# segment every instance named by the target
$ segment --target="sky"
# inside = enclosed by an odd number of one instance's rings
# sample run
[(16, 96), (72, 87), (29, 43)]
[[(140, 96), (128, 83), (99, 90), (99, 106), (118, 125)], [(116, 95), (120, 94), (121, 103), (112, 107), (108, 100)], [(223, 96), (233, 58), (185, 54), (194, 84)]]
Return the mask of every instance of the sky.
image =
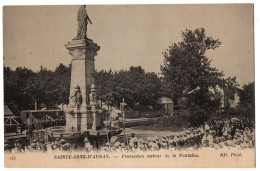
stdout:
[[(171, 44), (181, 41), (181, 32), (187, 29), (193, 30), (197, 28), (204, 27), (207, 35), (220, 40), (222, 43), (220, 47), (214, 50), (206, 53), (207, 57), (212, 60), (212, 66), (224, 72), (226, 78), (236, 76), (239, 84), (242, 85), (254, 81), (254, 52), (253, 5), (236, 5), (231, 5), (95, 5), (91, 5), (87, 6), (87, 13), (94, 24), (88, 26), (88, 37), (98, 44), (101, 48), (96, 57), (95, 66), (97, 70), (114, 70), (127, 69), (131, 66), (142, 66), (148, 72), (160, 73), (160, 67), (163, 63), (163, 57), (162, 52), (166, 50)], [(39, 70), (41, 66), (53, 70), (61, 63), (68, 65), (71, 61), (71, 57), (64, 45), (69, 41), (76, 36), (77, 26), (77, 21), (76, 17), (79, 6), (10, 6), (4, 7), (3, 14), (3, 35), (4, 65), (14, 69), (17, 67), (26, 67), (35, 71)]]

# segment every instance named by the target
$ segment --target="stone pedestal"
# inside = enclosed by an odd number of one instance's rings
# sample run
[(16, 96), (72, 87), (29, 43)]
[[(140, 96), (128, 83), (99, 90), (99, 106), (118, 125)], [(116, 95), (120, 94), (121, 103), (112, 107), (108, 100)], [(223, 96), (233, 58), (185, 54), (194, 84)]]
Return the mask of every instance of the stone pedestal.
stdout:
[(82, 113), (81, 116), (81, 129), (82, 131), (86, 131), (88, 129), (87, 126), (87, 113)]
[[(72, 63), (71, 61), (72, 67), (71, 73), (70, 96), (70, 102), (67, 111), (65, 111), (66, 115), (66, 129), (69, 130), (73, 128), (73, 130), (84, 131), (88, 130), (89, 123), (88, 118), (97, 114), (92, 114), (91, 109), (89, 96), (91, 87), (91, 85), (95, 83), (95, 80), (93, 75), (95, 71), (94, 58), (97, 54), (97, 51), (101, 48), (90, 39), (81, 39), (79, 40), (75, 40), (68, 42), (65, 46), (69, 51), (70, 55), (72, 55)], [(96, 116), (92, 119), (95, 120)], [(97, 128), (94, 125), (93, 128)]]
[(89, 96), (91, 84), (95, 84), (95, 80), (93, 76), (95, 69), (94, 61), (95, 61), (94, 57), (97, 55), (97, 51), (101, 48), (99, 46), (90, 39), (82, 39), (80, 40), (74, 40), (65, 45), (66, 47), (69, 51), (70, 55), (72, 55), (72, 60), (71, 64), (72, 64), (71, 78), (70, 93), (70, 97), (73, 93), (73, 89), (75, 86), (79, 86), (82, 96), (82, 102), (80, 110), (85, 112), (89, 103), (88, 94)]

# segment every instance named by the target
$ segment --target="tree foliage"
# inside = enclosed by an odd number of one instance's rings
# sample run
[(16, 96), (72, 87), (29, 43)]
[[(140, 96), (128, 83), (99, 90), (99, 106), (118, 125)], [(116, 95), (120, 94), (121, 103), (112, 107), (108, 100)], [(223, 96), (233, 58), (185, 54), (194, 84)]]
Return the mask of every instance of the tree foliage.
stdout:
[[(177, 105), (185, 99), (186, 101), (180, 103), (185, 105), (187, 109), (188, 107), (193, 116), (205, 114), (213, 111), (219, 108), (220, 104), (220, 99), (214, 97), (214, 92), (217, 92), (216, 86), (220, 84), (221, 78), (224, 74), (215, 68), (210, 65), (211, 61), (205, 55), (206, 51), (213, 50), (219, 47), (221, 43), (218, 39), (214, 39), (211, 37), (206, 36), (205, 30), (204, 28), (200, 28), (193, 31), (189, 29), (182, 33), (182, 42), (175, 43), (163, 52), (164, 58), (164, 63), (161, 67), (161, 70), (163, 78), (163, 86), (166, 94), (170, 94), (173, 101)], [(214, 90), (212, 94), (212, 89)]]
[(140, 66), (136, 67), (131, 66), (128, 70), (122, 70), (113, 73), (111, 70), (109, 72), (103, 71), (98, 72), (95, 74), (97, 91), (98, 96), (99, 100), (101, 100), (113, 106), (119, 106), (123, 98), (124, 98), (129, 107), (137, 109), (139, 107), (155, 106), (157, 101), (160, 96), (159, 91), (160, 93), (160, 80), (155, 73), (146, 73)]
[[(161, 68), (161, 78), (156, 74), (152, 72), (146, 72), (141, 66), (131, 67), (127, 70), (122, 70), (113, 72), (111, 69), (108, 71), (102, 70), (94, 74), (97, 93), (97, 98), (101, 103), (105, 103), (109, 106), (119, 106), (123, 98), (130, 108), (135, 109), (145, 109), (148, 107), (155, 107), (158, 99), (163, 96), (170, 97), (173, 101), (175, 106), (180, 109), (185, 110), (193, 121), (202, 121), (204, 117), (211, 113), (213, 113), (220, 108), (222, 96), (217, 86), (224, 88), (231, 89), (240, 85), (236, 81), (236, 77), (223, 79), (224, 74), (211, 65), (211, 61), (206, 55), (206, 51), (214, 50), (220, 46), (221, 42), (217, 39), (207, 36), (203, 27), (195, 30), (187, 30), (182, 33), (182, 41), (173, 44), (163, 52), (164, 62)], [(12, 71), (9, 67), (4, 67), (4, 97), (5, 103), (13, 103), (19, 110), (34, 109), (34, 101), (36, 100), (39, 107), (42, 103), (48, 108), (55, 108), (57, 104), (68, 104), (69, 100), (71, 69), (71, 65), (67, 67), (61, 64), (53, 71), (41, 67), (37, 73), (29, 69), (19, 67)], [(243, 86), (240, 96), (240, 107), (254, 109), (254, 83)]]
[(245, 84), (242, 88), (241, 92), (240, 93), (240, 102), (241, 106), (252, 108), (254, 109), (255, 107), (255, 86), (254, 82), (250, 82), (252, 83)]
[(242, 117), (244, 117), (249, 118), (254, 120), (255, 118), (255, 83), (253, 82), (246, 84), (242, 86), (242, 89), (240, 89), (239, 94), (240, 100), (235, 109), (234, 110), (236, 113)]
[(13, 71), (8, 67), (4, 67), (4, 99), (5, 103), (7, 103), (14, 104), (14, 108), (21, 109), (19, 110), (30, 108), (33, 106), (33, 103), (27, 103), (32, 100), (31, 99), (31, 98), (28, 94), (27, 88), (28, 86), (28, 81), (31, 77), (35, 76), (35, 73), (31, 70), (24, 68), (19, 67), (14, 71)]
[[(53, 71), (49, 70), (46, 68), (41, 67), (38, 72), (34, 72), (26, 68), (18, 68), (13, 71), (8, 67), (4, 67), (4, 91), (5, 103), (12, 104), (16, 106), (20, 110), (34, 109), (34, 103), (36, 100), (39, 108), (46, 107), (50, 109), (56, 108), (60, 104), (69, 104), (69, 99), (71, 70), (71, 66), (68, 67), (61, 64)], [(124, 98), (129, 107), (134, 108), (152, 106), (156, 105), (156, 102), (160, 96), (159, 97), (160, 87), (160, 80), (155, 73), (147, 73), (139, 66), (137, 67), (132, 67), (128, 70), (123, 70), (116, 72), (112, 72), (112, 70), (106, 71), (102, 70), (94, 74), (96, 82), (97, 99), (111, 106), (119, 106), (123, 98)]]
[(4, 67), (4, 99), (5, 103), (12, 104), (19, 110), (25, 110), (34, 109), (34, 102), (36, 101), (39, 108), (43, 104), (49, 109), (54, 108), (59, 104), (63, 103), (64, 105), (68, 103), (69, 92), (70, 76), (71, 68), (60, 64), (55, 71), (48, 70), (45, 68), (41, 67), (39, 72), (34, 72), (26, 68), (22, 68), (18, 67), (13, 71), (8, 67)]

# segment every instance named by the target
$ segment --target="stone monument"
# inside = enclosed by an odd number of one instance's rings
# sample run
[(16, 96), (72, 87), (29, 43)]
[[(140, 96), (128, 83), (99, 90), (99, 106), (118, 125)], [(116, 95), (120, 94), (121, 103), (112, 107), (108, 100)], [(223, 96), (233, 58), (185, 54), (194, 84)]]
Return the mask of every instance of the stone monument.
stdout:
[(76, 38), (66, 44), (65, 46), (69, 51), (69, 53), (72, 57), (71, 63), (72, 65), (71, 76), (70, 93), (68, 109), (65, 111), (66, 117), (66, 130), (73, 131), (84, 131), (95, 130), (101, 126), (101, 117), (96, 109), (95, 90), (95, 80), (93, 75), (95, 71), (95, 57), (100, 49), (100, 47), (95, 43), (91, 39), (87, 38), (87, 24), (89, 20), (92, 25), (92, 23), (90, 19), (86, 12), (85, 5), (81, 5), (79, 9), (77, 18), (78, 20), (78, 29)]
[(65, 139), (70, 142), (78, 145), (83, 142), (81, 138), (87, 138), (93, 146), (93, 147), (97, 149), (103, 144), (110, 141), (109, 140), (111, 137), (119, 134), (122, 132), (122, 128), (115, 128), (111, 129), (106, 126), (104, 127), (100, 110), (97, 110), (97, 103), (95, 85), (95, 79), (93, 75), (95, 71), (95, 57), (100, 49), (100, 47), (95, 43), (91, 39), (87, 38), (87, 27), (88, 21), (92, 24), (90, 19), (86, 12), (85, 5), (82, 5), (79, 9), (77, 18), (78, 22), (77, 36), (67, 43), (65, 46), (69, 53), (72, 57), (71, 62), (72, 67), (71, 70), (71, 76), (70, 91), (69, 102), (68, 107), (64, 111), (66, 119), (66, 126), (57, 126), (48, 128), (46, 131), (48, 135), (52, 135), (56, 138), (61, 139)]

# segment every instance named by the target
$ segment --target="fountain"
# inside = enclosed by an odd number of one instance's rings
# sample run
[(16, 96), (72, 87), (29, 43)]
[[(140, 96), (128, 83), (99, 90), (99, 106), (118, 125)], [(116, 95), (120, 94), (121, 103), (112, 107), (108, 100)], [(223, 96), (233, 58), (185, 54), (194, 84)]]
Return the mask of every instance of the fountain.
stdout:
[(47, 130), (48, 134), (52, 135), (56, 138), (61, 138), (65, 139), (69, 142), (74, 143), (82, 143), (84, 138), (87, 137), (92, 145), (96, 148), (101, 144), (109, 140), (112, 136), (120, 134), (123, 131), (119, 128), (111, 128), (109, 129), (104, 125), (102, 117), (102, 111), (97, 109), (97, 103), (95, 85), (95, 79), (93, 75), (95, 71), (94, 57), (97, 55), (97, 51), (99, 51), (100, 47), (90, 39), (86, 37), (87, 26), (88, 20), (92, 23), (89, 18), (86, 12), (84, 4), (82, 5), (78, 12), (78, 30), (77, 37), (70, 41), (65, 46), (72, 58), (71, 62), (72, 66), (71, 71), (71, 77), (70, 92), (69, 103), (68, 108), (64, 110), (66, 118), (66, 125), (62, 127), (52, 127)]

